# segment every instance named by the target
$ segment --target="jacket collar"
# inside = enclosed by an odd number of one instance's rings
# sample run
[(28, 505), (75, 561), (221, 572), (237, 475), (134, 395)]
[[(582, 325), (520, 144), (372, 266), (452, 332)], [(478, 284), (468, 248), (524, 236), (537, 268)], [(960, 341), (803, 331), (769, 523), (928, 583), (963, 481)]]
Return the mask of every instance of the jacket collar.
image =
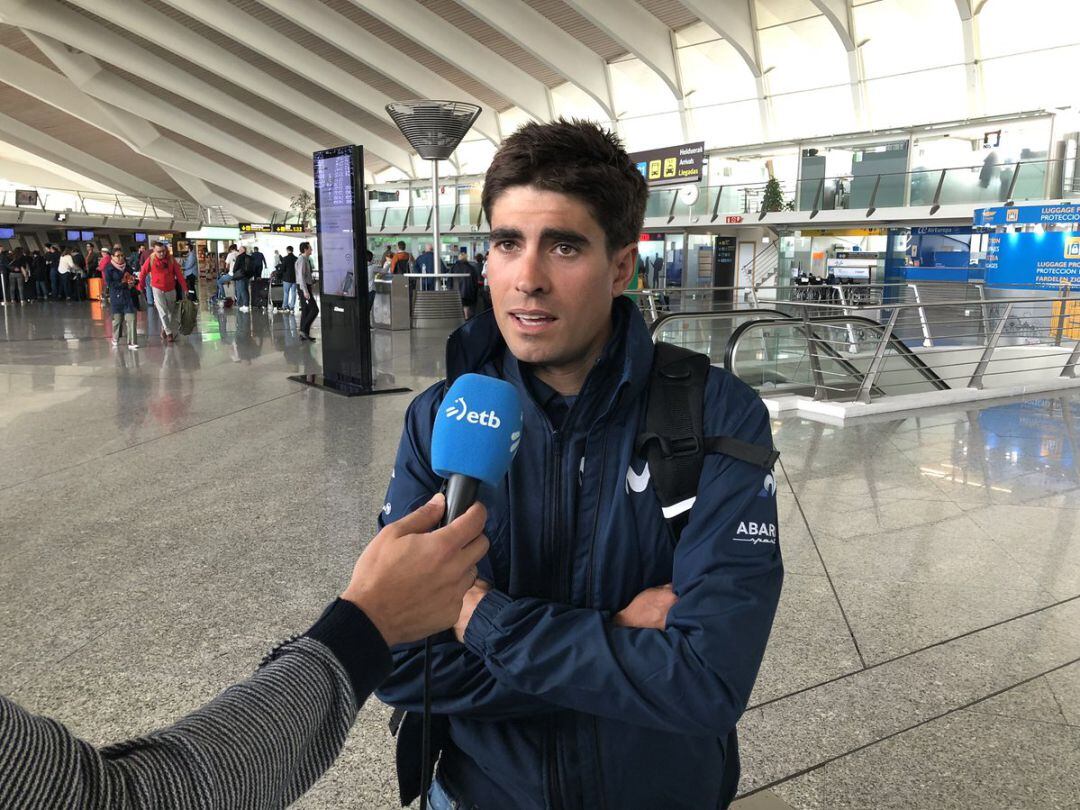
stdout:
[[(613, 333), (595, 367), (590, 373), (579, 396), (596, 404), (609, 404), (625, 386), (629, 386), (631, 397), (642, 392), (647, 385), (653, 356), (653, 342), (641, 314), (629, 298), (621, 296), (614, 300), (612, 309)], [(496, 365), (498, 375), (524, 389), (522, 371), (517, 359), (509, 352), (498, 328), (493, 309), (489, 309), (469, 320), (448, 337), (446, 356), (448, 386), (464, 373), (484, 373), (487, 366)]]

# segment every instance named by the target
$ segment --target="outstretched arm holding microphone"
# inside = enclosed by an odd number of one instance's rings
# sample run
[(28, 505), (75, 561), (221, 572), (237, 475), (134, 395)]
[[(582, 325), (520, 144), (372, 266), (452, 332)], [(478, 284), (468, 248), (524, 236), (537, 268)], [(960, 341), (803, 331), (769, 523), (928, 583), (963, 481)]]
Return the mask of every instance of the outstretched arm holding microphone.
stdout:
[(305, 634), (276, 648), (252, 677), (227, 689), (215, 699), (169, 727), (100, 750), (79, 739), (54, 720), (32, 715), (0, 695), (0, 807), (39, 808), (74, 807), (266, 808), (286, 806), (308, 789), (335, 760), (362, 703), (391, 670), (390, 645), (413, 641), (451, 627), (459, 615), (463, 595), (476, 579), (476, 565), (488, 551), (488, 539), (482, 534), (486, 516), (483, 505), (475, 504), (440, 529), (446, 506), (443, 495), (438, 496), (378, 533), (357, 561), (349, 585)]

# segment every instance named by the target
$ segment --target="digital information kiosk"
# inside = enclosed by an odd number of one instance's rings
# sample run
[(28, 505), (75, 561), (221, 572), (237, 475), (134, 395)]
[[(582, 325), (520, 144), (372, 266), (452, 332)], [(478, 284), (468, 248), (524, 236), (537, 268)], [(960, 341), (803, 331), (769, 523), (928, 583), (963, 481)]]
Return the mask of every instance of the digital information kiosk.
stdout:
[(320, 308), (323, 373), (289, 377), (293, 380), (346, 396), (406, 392), (408, 388), (375, 388), (370, 323), (370, 294), (367, 277), (363, 174), (363, 148), (355, 144), (315, 152), (313, 161), (319, 265)]

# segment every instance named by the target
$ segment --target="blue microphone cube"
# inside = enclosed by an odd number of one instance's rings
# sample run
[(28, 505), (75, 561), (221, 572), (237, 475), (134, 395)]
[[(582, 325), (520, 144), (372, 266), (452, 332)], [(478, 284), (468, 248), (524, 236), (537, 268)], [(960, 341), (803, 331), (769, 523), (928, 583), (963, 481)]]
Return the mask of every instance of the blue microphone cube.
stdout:
[(522, 429), (522, 415), (519, 395), (514, 386), (502, 380), (470, 372), (458, 378), (444, 397), (434, 424), (431, 449), (432, 468), (439, 475), (445, 478), (453, 474), (461, 474), (494, 486), (505, 476), (520, 442)]

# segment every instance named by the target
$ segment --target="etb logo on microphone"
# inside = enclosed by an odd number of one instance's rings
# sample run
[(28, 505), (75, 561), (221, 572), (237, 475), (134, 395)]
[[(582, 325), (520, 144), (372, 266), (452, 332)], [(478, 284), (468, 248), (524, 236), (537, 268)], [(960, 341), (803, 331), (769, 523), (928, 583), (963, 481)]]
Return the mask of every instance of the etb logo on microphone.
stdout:
[(470, 411), (463, 397), (458, 397), (445, 411), (445, 415), (458, 421), (465, 421), (471, 424), (477, 424), (481, 426), (497, 429), (501, 426), (501, 421), (494, 411)]

